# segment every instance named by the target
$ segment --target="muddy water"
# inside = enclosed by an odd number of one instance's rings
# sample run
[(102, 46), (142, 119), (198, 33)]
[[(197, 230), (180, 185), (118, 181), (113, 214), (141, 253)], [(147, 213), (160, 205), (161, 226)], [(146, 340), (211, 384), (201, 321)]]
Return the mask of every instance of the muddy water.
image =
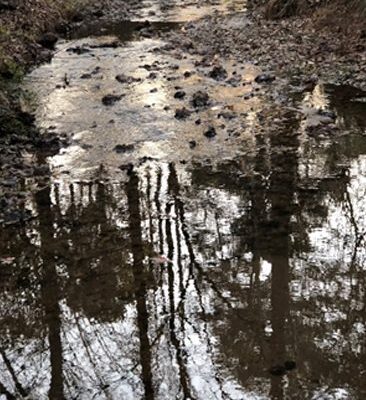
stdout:
[[(366, 395), (365, 307), (366, 157), (366, 94), (350, 88), (320, 84), (310, 90), (293, 87), (286, 92), (293, 99), (291, 107), (269, 102), (253, 79), (259, 72), (255, 66), (220, 60), (228, 73), (227, 79), (219, 82), (207, 76), (218, 61), (203, 66), (200, 57), (165, 47), (164, 39), (135, 37), (133, 24), (126, 27), (116, 24), (109, 29), (96, 25), (94, 35), (79, 32), (72, 40), (62, 42), (52, 62), (32, 72), (26, 84), (38, 93), (37, 122), (40, 128), (67, 136), (71, 144), (49, 160), (49, 175), (23, 182), (26, 205), (35, 218), (24, 226), (0, 229), (1, 278), (0, 305), (0, 398), (64, 399), (364, 399)], [(211, 100), (208, 107), (195, 111), (189, 101), (196, 90), (207, 90)], [(193, 111), (186, 120), (175, 120), (175, 110), (184, 106)], [(331, 126), (318, 114), (318, 108), (334, 113), (336, 120)], [(101, 99), (110, 94), (123, 97), (112, 105), (104, 105)], [(159, 26), (161, 37), (182, 26), (165, 25)], [(169, 20), (178, 21), (185, 9), (169, 10)], [(215, 127), (216, 137), (203, 136), (209, 127)], [(178, 90), (187, 92), (183, 101), (173, 97)], [(114, 78), (121, 74), (132, 79), (122, 83)]]

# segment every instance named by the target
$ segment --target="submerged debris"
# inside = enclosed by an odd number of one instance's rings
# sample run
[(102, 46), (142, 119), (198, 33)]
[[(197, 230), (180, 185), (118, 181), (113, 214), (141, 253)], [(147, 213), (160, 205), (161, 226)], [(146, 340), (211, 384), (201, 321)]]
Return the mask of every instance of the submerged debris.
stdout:
[(216, 136), (217, 134), (215, 128), (211, 126), (212, 127), (209, 127), (207, 131), (204, 134), (204, 136), (208, 138), (212, 138)]
[(137, 78), (130, 76), (128, 76), (124, 74), (120, 74), (116, 76), (116, 80), (121, 83), (124, 84), (130, 84), (136, 82), (140, 82), (141, 80), (141, 78)]
[(209, 96), (207, 92), (201, 91), (197, 91), (197, 92), (193, 94), (192, 101), (192, 103), (193, 107), (198, 108), (204, 107), (208, 105), (209, 101)]
[(114, 95), (110, 94), (105, 96), (102, 98), (102, 103), (106, 106), (111, 106), (115, 104), (115, 103), (119, 101), (125, 96), (124, 94), (120, 95)]
[(282, 365), (274, 365), (269, 369), (269, 373), (274, 376), (280, 376), (278, 377), (285, 375), (287, 371), (286, 368)]
[(225, 80), (228, 76), (228, 74), (226, 70), (221, 66), (216, 66), (210, 71), (209, 76), (212, 78), (218, 81)]
[(276, 77), (274, 75), (268, 74), (260, 74), (255, 78), (255, 82), (258, 83), (270, 83), (274, 81), (275, 81)]
[(73, 53), (79, 55), (89, 53), (92, 51), (90, 49), (84, 46), (77, 46), (75, 47), (71, 47), (66, 50), (69, 53)]
[(181, 120), (188, 118), (191, 114), (192, 112), (186, 108), (184, 106), (183, 108), (177, 109), (176, 108), (175, 117), (176, 119)]
[(119, 154), (133, 151), (135, 148), (136, 147), (132, 144), (123, 144), (121, 145), (116, 145), (114, 149), (115, 152)]
[(178, 90), (174, 95), (174, 98), (178, 99), (182, 99), (186, 96), (186, 92), (182, 90)]

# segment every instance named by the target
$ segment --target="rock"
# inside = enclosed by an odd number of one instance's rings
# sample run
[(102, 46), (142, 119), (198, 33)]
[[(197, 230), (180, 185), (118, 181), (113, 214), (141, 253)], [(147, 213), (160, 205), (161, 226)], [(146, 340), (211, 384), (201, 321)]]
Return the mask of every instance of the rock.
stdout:
[(145, 64), (141, 66), (139, 67), (148, 71), (151, 71), (152, 66), (148, 64)]
[(35, 166), (33, 170), (34, 176), (39, 176), (48, 175), (50, 172), (49, 166), (47, 165), (41, 165), (39, 166)]
[(195, 140), (191, 140), (189, 143), (189, 147), (192, 149), (194, 149), (197, 145), (197, 144)]
[(141, 165), (149, 161), (153, 161), (156, 160), (152, 157), (148, 156), (143, 156), (145, 157), (141, 157), (139, 160), (139, 165)]
[(92, 74), (90, 73), (86, 73), (82, 75), (81, 74), (80, 79), (90, 79), (92, 78)]
[(114, 151), (119, 154), (120, 154), (133, 151), (135, 148), (136, 147), (132, 144), (127, 144), (129, 145), (124, 144), (122, 145), (116, 145), (114, 149)]
[(135, 77), (128, 76), (124, 74), (118, 74), (115, 79), (119, 82), (123, 84), (130, 84), (132, 83), (141, 81), (141, 79), (139, 78), (133, 78)]
[(209, 101), (209, 96), (207, 92), (199, 91), (197, 91), (197, 92), (193, 94), (192, 101), (192, 103), (193, 107), (198, 108), (204, 107), (208, 105)]
[(123, 96), (124, 98), (124, 95), (116, 95), (111, 94), (104, 96), (102, 99), (102, 103), (106, 106), (111, 106), (115, 104), (116, 102), (120, 101)]
[(154, 93), (158, 92), (158, 89), (156, 88), (154, 88), (150, 90), (150, 93)]
[(135, 166), (131, 163), (127, 163), (129, 164), (126, 164), (119, 166), (119, 169), (122, 171), (126, 171), (127, 173), (127, 175), (131, 175), (133, 171), (134, 167)]
[(99, 10), (94, 11), (93, 15), (98, 18), (100, 18), (104, 16), (104, 11), (101, 9), (97, 9)]
[(91, 73), (92, 75), (96, 75), (97, 74), (101, 71), (101, 67), (98, 66), (97, 65)]
[(0, 199), (0, 210), (4, 210), (8, 208), (9, 206), (9, 200), (3, 197), (1, 198)]
[(207, 131), (204, 134), (204, 136), (208, 138), (212, 138), (216, 136), (216, 131), (214, 127), (209, 127)]
[(223, 111), (225, 112), (222, 112), (218, 114), (218, 118), (223, 118), (227, 120), (230, 120), (235, 118), (236, 116), (236, 114), (232, 112), (227, 111)]
[(185, 71), (183, 75), (185, 77), (183, 78), (187, 78), (191, 77), (192, 73), (193, 72), (187, 71)]
[(69, 32), (70, 28), (66, 23), (61, 23), (63, 22), (56, 24), (54, 28), (56, 33), (58, 33), (60, 35), (65, 35)]
[(228, 74), (226, 70), (221, 66), (216, 66), (210, 71), (209, 76), (210, 77), (214, 79), (219, 81), (221, 80), (225, 80), (228, 76)]
[(114, 49), (120, 46), (121, 44), (118, 40), (115, 40), (111, 41), (103, 43), (90, 45), (90, 48), (94, 49), (107, 48), (114, 48)]
[(16, 9), (18, 5), (16, 1), (14, 0), (0, 0), (0, 12), (5, 11), (12, 11), (16, 10)]
[(333, 121), (337, 119), (337, 117), (336, 113), (330, 110), (319, 109), (317, 112), (317, 114), (325, 118)]
[(0, 181), (0, 186), (9, 187), (13, 187), (17, 185), (17, 180), (14, 178), (10, 179)]
[(71, 47), (66, 50), (68, 52), (73, 53), (79, 55), (83, 54), (88, 53), (91, 51), (90, 49), (83, 46), (77, 46), (75, 47)]
[(19, 223), (22, 221), (23, 217), (20, 211), (8, 211), (4, 216), (4, 225), (14, 225)]
[(175, 116), (176, 119), (181, 120), (188, 118), (191, 114), (191, 113), (192, 112), (184, 107), (180, 109), (176, 109)]
[(291, 360), (287, 360), (289, 361), (285, 361), (284, 366), (288, 372), (289, 371), (296, 369), (297, 365), (295, 361)]
[(232, 78), (227, 79), (225, 83), (231, 86), (236, 87), (240, 86), (241, 82), (242, 84), (240, 77), (236, 76), (234, 77), (230, 77)]
[(53, 33), (50, 32), (43, 35), (42, 35), (38, 42), (40, 45), (48, 49), (53, 50), (55, 49), (55, 45), (58, 40), (58, 36)]
[(30, 113), (25, 111), (22, 111), (17, 114), (18, 119), (25, 125), (27, 126), (31, 126), (33, 125), (35, 121), (35, 117), (34, 115)]
[(157, 73), (155, 72), (151, 72), (148, 76), (147, 78), (150, 79), (156, 79), (157, 77)]
[(258, 83), (269, 83), (273, 82), (276, 78), (274, 75), (268, 74), (260, 74), (255, 78), (255, 82)]
[(174, 94), (174, 98), (178, 99), (182, 99), (186, 96), (186, 92), (183, 91), (183, 90), (179, 90)]
[(141, 36), (146, 38), (150, 38), (152, 37), (154, 33), (152, 29), (150, 28), (145, 28), (141, 30), (140, 33)]
[(76, 23), (82, 22), (84, 18), (81, 12), (78, 12), (74, 14), (72, 18), (72, 21)]
[(145, 29), (150, 27), (151, 26), (151, 22), (147, 20), (145, 21), (136, 23), (136, 25), (134, 29), (137, 31), (139, 31), (145, 28)]
[(277, 376), (282, 376), (286, 374), (286, 372), (287, 372), (285, 367), (281, 365), (274, 365), (269, 369), (269, 373), (272, 375)]

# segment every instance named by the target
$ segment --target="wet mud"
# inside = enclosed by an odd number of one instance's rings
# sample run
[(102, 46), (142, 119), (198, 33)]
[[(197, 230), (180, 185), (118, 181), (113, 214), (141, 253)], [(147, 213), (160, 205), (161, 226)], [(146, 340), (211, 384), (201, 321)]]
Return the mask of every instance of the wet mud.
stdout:
[[(172, 30), (184, 29), (181, 23), (221, 7), (237, 10), (241, 2), (218, 2), (203, 9), (176, 5), (159, 14), (159, 2), (150, 2), (140, 12), (140, 21), (83, 27), (67, 39), (60, 41), (52, 61), (32, 71), (24, 86), (38, 93), (36, 123), (41, 131), (66, 137), (68, 145), (55, 154), (38, 153), (38, 162), (48, 161), (43, 173), (22, 180), (24, 207), (30, 217), (26, 223), (0, 227), (0, 394), (7, 399), (29, 398), (44, 399), (362, 399), (366, 397), (365, 371), (365, 251), (366, 93), (351, 87), (329, 85), (325, 82), (305, 87), (291, 81), (263, 79), (265, 73), (256, 66), (227, 59), (206, 59), (184, 49), (170, 48), (164, 38)], [(148, 14), (154, 22), (142, 24)]]

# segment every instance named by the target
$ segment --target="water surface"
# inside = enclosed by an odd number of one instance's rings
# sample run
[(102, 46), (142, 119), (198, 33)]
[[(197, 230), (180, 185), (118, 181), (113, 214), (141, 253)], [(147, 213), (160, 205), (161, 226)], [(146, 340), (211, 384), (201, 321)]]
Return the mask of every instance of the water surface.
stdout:
[[(207, 76), (212, 66), (196, 65), (197, 58), (187, 53), (181, 58), (163, 49), (163, 39), (129, 37), (127, 42), (111, 45), (122, 36), (112, 31), (62, 42), (52, 62), (39, 68), (28, 77), (27, 86), (38, 90), (37, 123), (41, 130), (50, 130), (67, 135), (72, 144), (48, 159), (49, 175), (24, 181), (25, 206), (34, 217), (27, 225), (0, 229), (0, 354), (0, 398), (9, 399), (228, 399), (364, 399), (366, 395), (365, 308), (365, 283), (366, 181), (365, 94), (352, 88), (320, 84), (311, 90), (293, 93), (293, 107), (287, 108), (269, 102), (253, 82), (258, 68), (228, 60), (222, 63), (234, 81), (216, 81)], [(174, 119), (175, 108), (184, 106), (197, 89), (207, 90), (212, 101), (208, 107), (181, 121)], [(330, 131), (319, 125), (319, 109), (334, 113), (336, 120)], [(101, 99), (108, 94), (123, 95), (113, 106), (104, 106)], [(217, 136), (209, 140), (203, 135), (209, 126), (216, 128)], [(134, 78), (128, 83), (119, 83), (115, 78), (118, 73)], [(187, 92), (185, 101), (173, 97), (180, 86)]]

